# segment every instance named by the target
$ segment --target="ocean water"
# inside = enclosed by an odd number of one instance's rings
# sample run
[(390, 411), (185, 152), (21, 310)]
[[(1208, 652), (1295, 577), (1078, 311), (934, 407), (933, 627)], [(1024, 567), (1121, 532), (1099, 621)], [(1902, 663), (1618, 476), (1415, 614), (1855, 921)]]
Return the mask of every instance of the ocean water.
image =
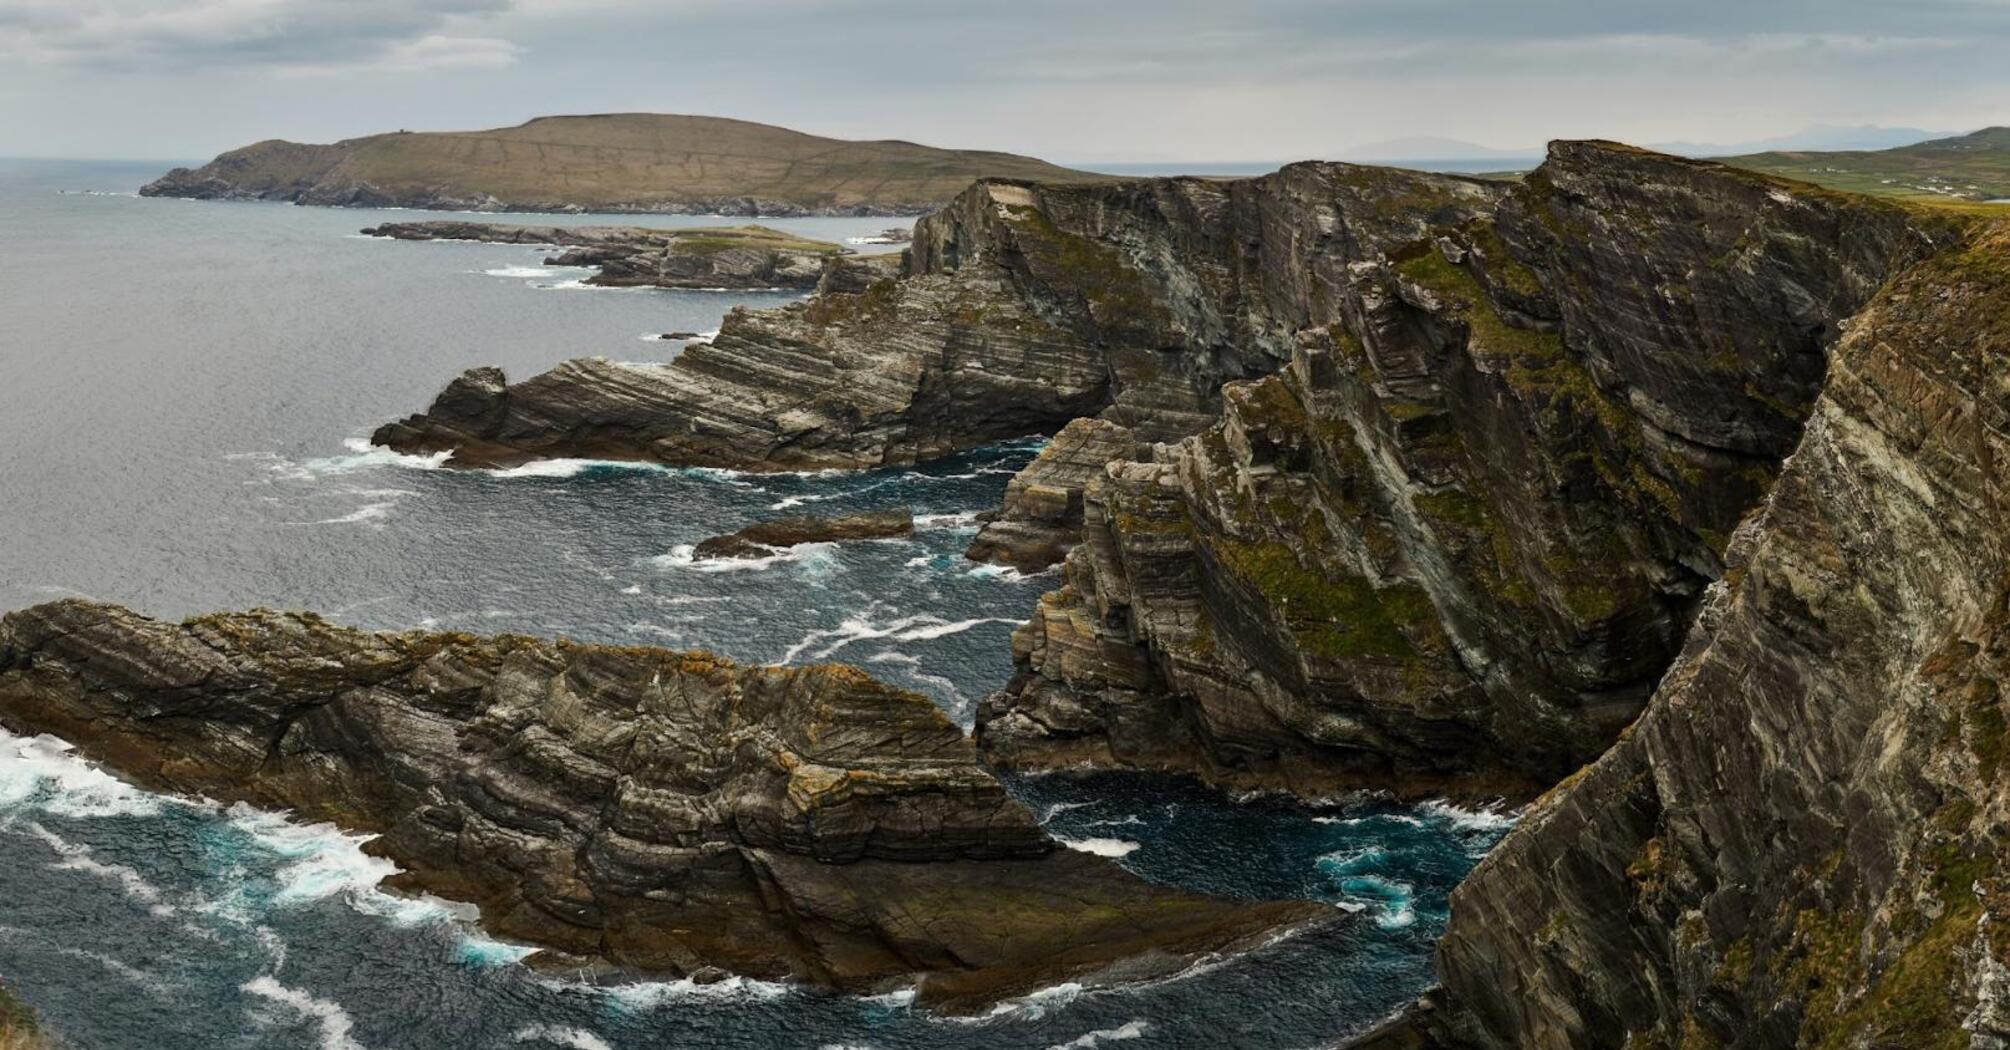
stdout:
[[(0, 161), (0, 223), (12, 255), (0, 307), (0, 610), (78, 594), (168, 617), (261, 605), (311, 609), (364, 628), (435, 627), (706, 648), (749, 662), (847, 661), (931, 696), (961, 722), (1009, 673), (1008, 635), (1055, 579), (977, 567), (960, 556), (982, 511), (1039, 446), (1031, 437), (910, 470), (768, 476), (561, 461), (501, 472), (461, 472), (367, 446), (378, 423), (421, 408), (459, 370), (496, 363), (519, 379), (574, 355), (660, 362), (677, 350), (654, 332), (713, 330), (730, 307), (787, 303), (790, 294), (588, 289), (526, 247), (361, 239), (360, 226), (422, 214), (142, 199), (130, 192), (167, 165)], [(1050, 990), (980, 1019), (934, 1018), (897, 998), (861, 999), (755, 982), (587, 985), (529, 972), (450, 903), (393, 898), (373, 888), (389, 868), (335, 828), (292, 824), (283, 815), (144, 794), (73, 758), (59, 740), (0, 736), (0, 974), (79, 1050), (779, 1047), (1307, 1047), (1328, 1044), (1394, 1010), (1423, 988), (1448, 891), (1508, 825), (1500, 814), (1358, 801), (1323, 807), (1224, 796), (1175, 779), (1129, 775), (1023, 778), (1012, 786), (1065, 842), (1114, 857), (1146, 878), (1237, 896), (1329, 900), (1351, 920), (1140, 988)], [(692, 563), (689, 545), (770, 515), (896, 507), (921, 515), (914, 539), (811, 547), (731, 568)], [(880, 231), (886, 219), (770, 220), (770, 225), (839, 241)], [(695, 225), (734, 220), (515, 216), (510, 220)]]

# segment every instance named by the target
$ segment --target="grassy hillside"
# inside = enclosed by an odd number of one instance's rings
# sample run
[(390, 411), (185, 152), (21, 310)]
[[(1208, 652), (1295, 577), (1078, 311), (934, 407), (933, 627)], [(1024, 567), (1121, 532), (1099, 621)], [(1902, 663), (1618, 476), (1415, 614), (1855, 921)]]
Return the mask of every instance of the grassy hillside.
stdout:
[[(750, 197), (815, 211), (857, 208), (922, 210), (943, 204), (977, 178), (991, 176), (1067, 181), (1096, 178), (1035, 159), (998, 152), (941, 149), (900, 141), (848, 141), (818, 137), (772, 126), (722, 118), (648, 114), (542, 117), (516, 127), (474, 132), (396, 132), (318, 146), (270, 140), (224, 154), (200, 170), (176, 172), (149, 189), (166, 195), (272, 197), (318, 203), (349, 203), (338, 198), (358, 186), (391, 201), (489, 197), (505, 206), (561, 204), (587, 208), (628, 208)], [(187, 192), (205, 180), (229, 192)]]
[(1879, 151), (1781, 151), (1720, 158), (1725, 163), (1861, 193), (1915, 198), (1977, 200), (2010, 199), (2010, 127), (1991, 127), (1966, 135)]

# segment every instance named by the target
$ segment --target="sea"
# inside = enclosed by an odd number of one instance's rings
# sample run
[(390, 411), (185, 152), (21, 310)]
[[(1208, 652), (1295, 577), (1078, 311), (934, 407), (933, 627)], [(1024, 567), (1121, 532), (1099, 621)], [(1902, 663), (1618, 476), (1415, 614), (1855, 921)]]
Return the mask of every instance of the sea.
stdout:
[[(665, 362), (683, 345), (658, 334), (715, 331), (728, 310), (785, 305), (795, 293), (594, 289), (529, 247), (364, 238), (360, 227), (427, 213), (139, 198), (134, 191), (168, 164), (0, 160), (0, 230), (13, 262), (0, 280), (0, 611), (71, 596), (118, 602), (163, 619), (258, 606), (308, 610), (366, 629), (435, 628), (708, 649), (754, 664), (850, 663), (931, 697), (962, 725), (1009, 674), (1009, 635), (1059, 577), (971, 564), (961, 553), (1010, 476), (1040, 449), (1037, 434), (911, 469), (760, 475), (551, 460), (511, 470), (461, 471), (368, 445), (377, 424), (419, 410), (462, 369), (497, 364), (520, 380), (573, 356)], [(76, 756), (60, 739), (0, 734), (0, 978), (75, 1050), (539, 1050), (1027, 1048), (1307, 1048), (1329, 1046), (1395, 1011), (1425, 989), (1450, 890), (1514, 821), (1501, 809), (1228, 796), (1182, 779), (1126, 773), (1012, 778), (1009, 786), (1065, 844), (1111, 857), (1146, 879), (1249, 899), (1302, 898), (1330, 903), (1345, 920), (1141, 986), (1048, 988), (977, 1017), (937, 1017), (900, 994), (865, 998), (752, 980), (592, 982), (519, 966), (527, 949), (491, 939), (465, 907), (378, 890), (391, 865), (362, 852), (363, 838), (273, 812), (142, 792)], [(769, 516), (911, 507), (920, 527), (911, 539), (803, 547), (743, 564), (694, 562), (692, 544)], [(875, 235), (892, 219), (764, 219), (792, 233), (841, 241)], [(742, 222), (718, 217), (513, 215), (498, 221), (696, 226)]]

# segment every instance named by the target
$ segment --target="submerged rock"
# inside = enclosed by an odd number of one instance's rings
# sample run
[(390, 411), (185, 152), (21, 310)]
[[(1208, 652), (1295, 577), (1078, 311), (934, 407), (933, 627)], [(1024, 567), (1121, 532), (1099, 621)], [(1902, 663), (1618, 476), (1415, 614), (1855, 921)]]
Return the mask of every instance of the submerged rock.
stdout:
[(0, 984), (0, 1048), (7, 1050), (56, 1050), (44, 1032), (34, 1011), (16, 997), (4, 984)]
[(1436, 961), (1443, 988), (1423, 1006), (1355, 1045), (1367, 1048), (1874, 1047), (1994, 1047), (2010, 1040), (2010, 946), (2002, 918), (2010, 906), (2010, 731), (2010, 357), (2010, 224), (2000, 224), (1967, 247), (1917, 266), (1892, 283), (1846, 326), (1799, 444), (1764, 503), (1739, 529), (1688, 643), (1640, 719), (1608, 753), (1545, 796), (1457, 891)]
[(1064, 980), (1163, 973), (1192, 955), (1331, 912), (1309, 903), (1237, 904), (1147, 884), (1104, 859), (1056, 847), (1030, 814), (977, 765), (969, 740), (929, 701), (844, 667), (749, 668), (699, 653), (451, 634), (373, 634), (335, 626), (311, 615), (262, 611), (163, 624), (114, 606), (64, 600), (0, 618), (0, 722), (17, 731), (55, 733), (144, 786), (280, 808), (380, 835), (368, 847), (404, 867), (395, 884), (479, 904), (487, 928), (562, 953), (646, 970), (693, 974), (715, 969), (865, 991), (919, 980), (920, 1002), (961, 1010)]
[(1152, 441), (1183, 436), (1213, 421), (1222, 381), (1268, 373), (1288, 358), (1293, 331), (1333, 320), (1338, 289), (1352, 281), (1348, 264), (1484, 212), (1504, 189), (1490, 182), (1337, 164), (1305, 164), (1250, 180), (1159, 179), (1079, 185), (984, 182), (918, 223), (907, 252), (833, 261), (810, 302), (729, 314), (709, 346), (687, 348), (673, 364), (649, 370), (579, 359), (507, 388), (494, 413), (468, 417), (443, 404), (377, 430), (374, 442), (406, 452), (451, 452), (451, 465), (488, 465), (541, 457), (591, 456), (762, 471), (868, 467), (915, 462), (998, 440), (1054, 431), (1078, 416), (1101, 414)]
[(537, 226), (449, 220), (384, 223), (361, 231), (365, 235), (405, 240), (457, 240), (559, 246), (568, 250), (545, 260), (546, 265), (595, 267), (599, 270), (585, 283), (611, 287), (647, 286), (692, 289), (816, 289), (827, 261), (847, 251), (837, 244), (801, 238), (762, 226), (659, 228), (602, 226)]
[(737, 558), (760, 557), (779, 549), (803, 544), (912, 536), (915, 527), (913, 514), (906, 510), (891, 510), (844, 516), (794, 516), (757, 523), (730, 534), (709, 538), (696, 545), (694, 553), (697, 558)]

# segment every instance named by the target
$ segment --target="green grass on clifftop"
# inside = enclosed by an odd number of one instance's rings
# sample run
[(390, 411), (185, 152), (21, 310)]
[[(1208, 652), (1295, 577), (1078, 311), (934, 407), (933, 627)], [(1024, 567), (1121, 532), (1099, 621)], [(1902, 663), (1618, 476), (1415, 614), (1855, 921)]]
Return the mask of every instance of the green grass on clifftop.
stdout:
[(1978, 201), (2010, 198), (2010, 127), (1992, 127), (1966, 135), (1879, 151), (1781, 151), (1721, 158), (1723, 163), (1854, 192), (1919, 200)]

